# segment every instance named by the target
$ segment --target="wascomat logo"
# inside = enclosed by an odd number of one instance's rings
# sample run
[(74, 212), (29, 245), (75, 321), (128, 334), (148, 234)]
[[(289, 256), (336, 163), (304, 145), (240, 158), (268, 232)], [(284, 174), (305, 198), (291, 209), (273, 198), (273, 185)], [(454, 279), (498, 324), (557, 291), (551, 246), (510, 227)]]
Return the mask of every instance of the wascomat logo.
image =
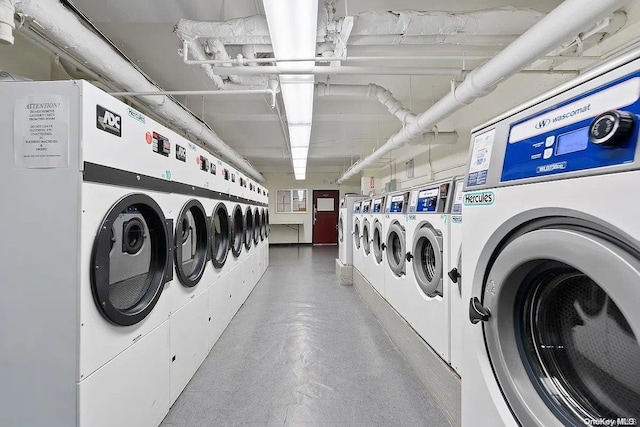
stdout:
[(97, 104), (97, 122), (96, 124), (97, 128), (117, 136), (121, 138), (121, 116)]
[(463, 202), (464, 200), (464, 205), (468, 206), (473, 205), (490, 205), (494, 203), (495, 197), (494, 193), (490, 191), (485, 192), (469, 193), (464, 194)]
[(535, 125), (536, 130), (537, 129), (539, 129), (543, 128), (548, 125), (551, 121), (550, 119), (545, 119), (540, 121)]

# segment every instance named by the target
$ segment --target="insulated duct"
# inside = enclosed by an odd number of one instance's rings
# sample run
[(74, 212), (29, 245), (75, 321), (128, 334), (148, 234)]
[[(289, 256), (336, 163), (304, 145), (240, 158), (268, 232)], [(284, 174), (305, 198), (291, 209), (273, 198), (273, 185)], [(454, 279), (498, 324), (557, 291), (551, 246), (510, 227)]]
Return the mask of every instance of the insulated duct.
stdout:
[(370, 155), (351, 166), (336, 182), (341, 183), (368, 167), (387, 153), (402, 146), (407, 142), (430, 130), (439, 122), (475, 100), (492, 92), (500, 82), (516, 73), (538, 58), (546, 54), (567, 40), (573, 37), (602, 17), (613, 12), (626, 4), (629, 0), (603, 0), (596, 2), (585, 2), (581, 0), (566, 0), (535, 25), (485, 64), (471, 72), (459, 86), (426, 111), (417, 116), (416, 121), (410, 124), (397, 133), (391, 136), (386, 143)]
[(389, 112), (397, 117), (403, 124), (407, 123), (411, 123), (415, 121), (416, 115), (404, 107), (401, 102), (396, 99), (390, 91), (381, 86), (375, 84), (363, 85), (338, 85), (321, 83), (317, 83), (316, 88), (316, 96), (322, 97), (327, 96), (351, 96), (364, 97), (376, 99), (387, 108)]
[[(67, 47), (66, 51), (89, 64), (96, 71), (128, 91), (148, 92), (160, 90), (154, 85), (124, 57), (118, 53), (98, 35), (85, 27), (75, 14), (66, 8), (57, 0), (23, 0), (16, 5), (17, 11), (34, 19), (38, 25), (56, 44)], [(241, 171), (261, 182), (265, 181), (263, 176), (241, 156), (227, 145), (205, 124), (172, 99), (155, 96), (141, 96), (140, 99), (150, 108), (174, 127), (184, 131), (203, 141), (207, 149), (213, 152), (218, 152)]]
[(15, 28), (14, 16), (15, 12), (15, 7), (14, 0), (0, 0), (0, 44), (14, 45), (14, 40), (13, 31)]

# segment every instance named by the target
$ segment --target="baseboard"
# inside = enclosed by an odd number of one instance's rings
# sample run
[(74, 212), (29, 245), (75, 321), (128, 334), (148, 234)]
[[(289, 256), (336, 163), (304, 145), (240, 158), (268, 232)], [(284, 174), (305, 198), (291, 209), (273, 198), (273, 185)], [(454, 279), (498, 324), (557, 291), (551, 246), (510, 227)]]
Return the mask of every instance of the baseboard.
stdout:
[(357, 269), (353, 267), (353, 284), (362, 299), (369, 307), (384, 329), (423, 383), (429, 393), (447, 416), (451, 425), (457, 427), (461, 425), (461, 383), (460, 378), (447, 363), (443, 361), (415, 331), (388, 303), (362, 275)]

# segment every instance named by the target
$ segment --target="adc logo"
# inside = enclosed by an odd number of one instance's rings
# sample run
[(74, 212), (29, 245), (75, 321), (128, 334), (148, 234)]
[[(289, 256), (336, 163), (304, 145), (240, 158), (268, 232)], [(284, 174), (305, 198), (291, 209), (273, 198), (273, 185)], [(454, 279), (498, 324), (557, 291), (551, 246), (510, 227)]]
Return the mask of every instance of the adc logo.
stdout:
[(544, 128), (544, 127), (548, 125), (551, 121), (550, 119), (542, 119), (544, 120), (540, 120), (537, 124), (536, 122), (535, 128), (538, 129)]
[(97, 120), (96, 124), (97, 128), (116, 136), (121, 137), (121, 116), (97, 104)]

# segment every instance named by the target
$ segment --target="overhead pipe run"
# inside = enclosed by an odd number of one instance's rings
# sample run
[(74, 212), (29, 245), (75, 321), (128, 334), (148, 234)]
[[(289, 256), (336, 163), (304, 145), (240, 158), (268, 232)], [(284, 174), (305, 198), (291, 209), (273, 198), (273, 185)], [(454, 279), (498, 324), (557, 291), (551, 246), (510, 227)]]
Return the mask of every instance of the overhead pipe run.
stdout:
[(14, 41), (13, 31), (15, 30), (15, 23), (14, 19), (15, 9), (15, 4), (14, 0), (0, 0), (0, 44), (13, 45)]
[(397, 117), (403, 124), (407, 123), (411, 123), (415, 121), (416, 115), (412, 112), (404, 107), (401, 102), (396, 99), (390, 91), (381, 86), (375, 84), (363, 85), (337, 85), (333, 84), (317, 83), (316, 88), (316, 95), (320, 97), (331, 96), (354, 96), (372, 98), (376, 99), (387, 108), (389, 112)]
[(399, 148), (407, 142), (430, 130), (439, 122), (475, 100), (492, 92), (500, 82), (516, 73), (538, 58), (548, 53), (592, 24), (603, 16), (611, 13), (625, 5), (629, 0), (601, 0), (597, 2), (585, 2), (581, 0), (566, 0), (535, 25), (485, 64), (471, 72), (463, 82), (429, 109), (417, 116), (416, 120), (389, 138), (387, 142), (370, 155), (351, 166), (336, 182), (341, 183), (357, 174), (390, 151)]
[[(154, 85), (126, 59), (118, 53), (100, 37), (83, 25), (76, 15), (63, 6), (58, 0), (23, 0), (15, 6), (17, 11), (35, 20), (52, 41), (59, 45), (68, 47), (67, 51), (89, 64), (96, 71), (128, 91), (149, 92), (157, 92), (159, 88)], [(163, 98), (151, 95), (139, 98), (157, 114), (166, 120), (172, 127), (180, 129), (201, 140), (207, 149), (213, 152), (218, 152), (241, 171), (261, 182), (265, 181), (264, 177), (240, 155), (223, 142), (207, 125), (170, 98)]]

